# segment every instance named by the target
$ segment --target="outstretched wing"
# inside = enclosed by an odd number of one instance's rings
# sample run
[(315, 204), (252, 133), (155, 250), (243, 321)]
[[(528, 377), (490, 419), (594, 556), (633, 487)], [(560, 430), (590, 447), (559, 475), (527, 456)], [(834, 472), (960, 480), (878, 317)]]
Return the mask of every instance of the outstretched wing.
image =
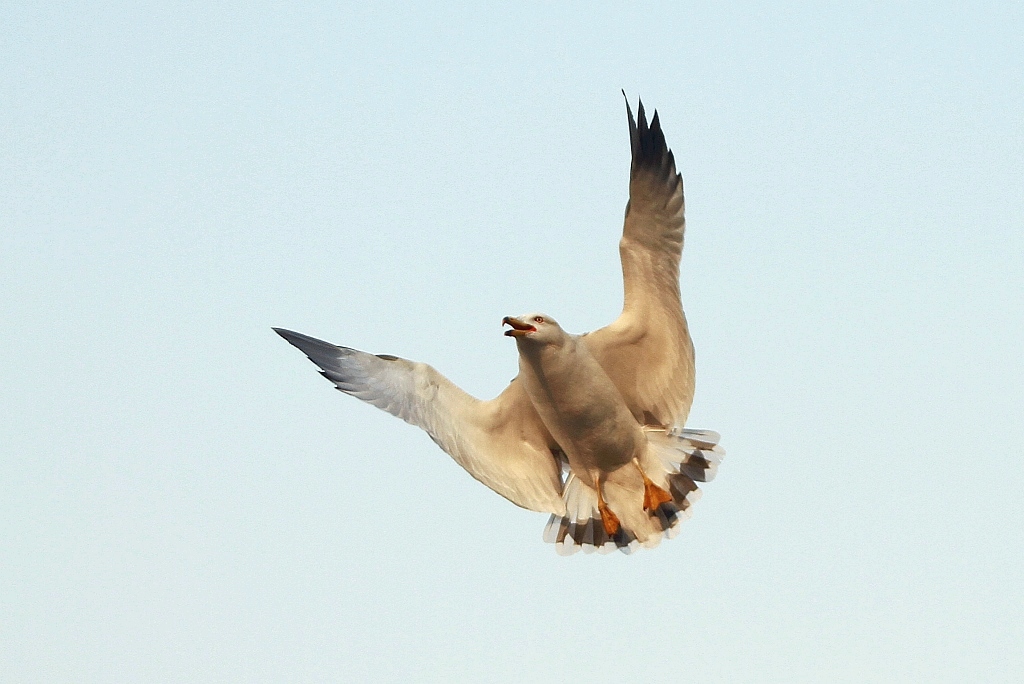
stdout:
[(679, 265), (684, 239), (684, 203), (682, 178), (677, 172), (672, 152), (668, 149), (656, 111), (649, 125), (641, 102), (635, 122), (627, 101), (632, 157), (628, 200), (620, 251), (624, 283), (624, 306), (620, 317), (610, 325), (588, 334), (583, 338), (591, 351), (619, 389), (634, 415), (640, 423), (666, 426), (684, 423), (692, 402), (694, 387), (694, 360), (693, 349), (681, 303), (679, 287)]
[(561, 469), (551, 449), (554, 442), (543, 426), (519, 381), (513, 381), (503, 393), (492, 401), (480, 401), (463, 391), (429, 365), (386, 355), (375, 355), (336, 345), (292, 331), (274, 328), (277, 333), (308, 356), (337, 388), (423, 429), (447, 453), (476, 479), (519, 506), (532, 510), (556, 513), (563, 512)]

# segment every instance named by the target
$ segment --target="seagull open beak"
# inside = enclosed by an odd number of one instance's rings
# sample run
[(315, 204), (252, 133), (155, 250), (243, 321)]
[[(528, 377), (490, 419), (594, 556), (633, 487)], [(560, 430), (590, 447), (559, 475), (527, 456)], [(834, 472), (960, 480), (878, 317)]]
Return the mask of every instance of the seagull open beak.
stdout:
[(503, 318), (502, 325), (509, 325), (513, 328), (504, 332), (505, 336), (521, 337), (531, 332), (536, 332), (537, 329), (533, 326), (522, 322), (515, 318), (507, 316)]

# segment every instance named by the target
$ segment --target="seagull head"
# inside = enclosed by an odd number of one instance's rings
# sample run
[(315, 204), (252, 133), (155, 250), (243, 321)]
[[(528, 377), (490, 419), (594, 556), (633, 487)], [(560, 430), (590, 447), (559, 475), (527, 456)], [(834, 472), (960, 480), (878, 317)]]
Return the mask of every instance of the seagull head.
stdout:
[(547, 343), (555, 342), (564, 334), (555, 320), (543, 314), (534, 313), (518, 317), (507, 316), (503, 318), (502, 324), (512, 326), (504, 334), (518, 339)]

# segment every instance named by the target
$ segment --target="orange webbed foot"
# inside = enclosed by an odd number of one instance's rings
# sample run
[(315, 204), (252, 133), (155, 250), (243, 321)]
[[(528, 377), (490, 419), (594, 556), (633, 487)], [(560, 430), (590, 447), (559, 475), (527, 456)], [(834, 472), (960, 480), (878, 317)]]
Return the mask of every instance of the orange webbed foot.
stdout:
[(643, 507), (645, 511), (654, 512), (661, 504), (673, 501), (670, 493), (645, 477), (644, 480), (644, 498)]
[(601, 501), (599, 504), (599, 511), (605, 533), (610, 537), (614, 536), (620, 529), (620, 522), (616, 515), (612, 512), (610, 508)]
[(617, 517), (605, 503), (601, 489), (602, 485), (602, 478), (598, 476), (596, 482), (596, 489), (598, 509), (602, 522), (605, 533), (610, 537), (616, 535), (620, 529), (620, 522)]

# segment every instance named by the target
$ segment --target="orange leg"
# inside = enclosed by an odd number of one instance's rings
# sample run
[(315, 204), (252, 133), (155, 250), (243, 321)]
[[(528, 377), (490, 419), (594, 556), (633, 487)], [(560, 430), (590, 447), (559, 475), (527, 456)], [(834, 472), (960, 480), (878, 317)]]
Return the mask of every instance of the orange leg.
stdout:
[(639, 463), (638, 459), (634, 458), (633, 461), (642, 476), (644, 484), (644, 499), (643, 506), (644, 510), (651, 512), (655, 511), (661, 504), (669, 502), (673, 500), (670, 493), (656, 484), (647, 477)]
[(597, 487), (598, 507), (605, 533), (610, 537), (615, 535), (620, 530), (620, 522), (618, 518), (604, 502), (601, 489), (602, 483), (599, 476), (597, 479)]

